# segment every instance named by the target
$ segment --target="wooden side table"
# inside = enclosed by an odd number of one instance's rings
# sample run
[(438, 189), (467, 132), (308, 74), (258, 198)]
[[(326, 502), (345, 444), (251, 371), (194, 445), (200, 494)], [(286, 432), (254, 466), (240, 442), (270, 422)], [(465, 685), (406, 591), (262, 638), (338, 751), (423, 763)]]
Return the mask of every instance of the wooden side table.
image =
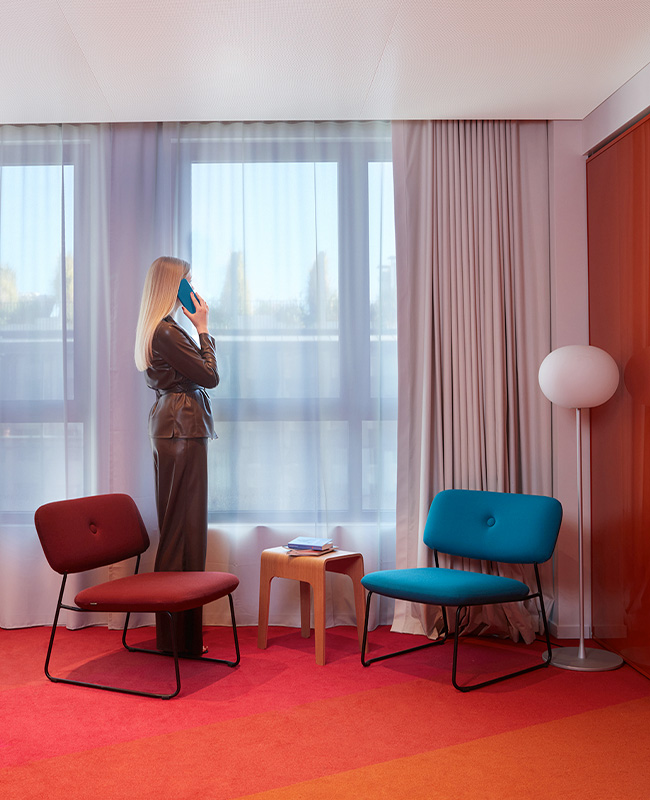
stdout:
[(305, 639), (310, 637), (310, 585), (313, 589), (314, 601), (315, 653), (317, 665), (325, 665), (325, 631), (326, 609), (325, 603), (326, 571), (349, 575), (353, 584), (359, 646), (362, 647), (365, 608), (364, 599), (365, 593), (360, 581), (364, 574), (363, 556), (359, 553), (339, 550), (319, 556), (289, 556), (285, 548), (277, 547), (264, 550), (261, 555), (258, 631), (258, 648), (265, 649), (267, 645), (270, 588), (271, 580), (276, 576), (300, 581), (301, 634)]

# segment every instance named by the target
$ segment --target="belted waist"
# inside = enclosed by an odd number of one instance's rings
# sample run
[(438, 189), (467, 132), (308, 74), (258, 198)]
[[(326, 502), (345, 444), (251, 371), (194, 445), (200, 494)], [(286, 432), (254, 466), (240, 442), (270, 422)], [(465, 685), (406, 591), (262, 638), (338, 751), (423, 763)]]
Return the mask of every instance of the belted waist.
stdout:
[(154, 389), (156, 398), (149, 415), (149, 435), (153, 438), (167, 438), (171, 437), (190, 438), (216, 438), (213, 427), (210, 402), (209, 396), (205, 388), (198, 386), (183, 389), (176, 383), (174, 387)]
[(190, 394), (199, 393), (207, 398), (208, 396), (207, 391), (202, 387), (197, 385), (191, 388), (184, 389), (180, 388), (154, 389), (157, 398), (167, 395), (180, 394), (188, 395)]

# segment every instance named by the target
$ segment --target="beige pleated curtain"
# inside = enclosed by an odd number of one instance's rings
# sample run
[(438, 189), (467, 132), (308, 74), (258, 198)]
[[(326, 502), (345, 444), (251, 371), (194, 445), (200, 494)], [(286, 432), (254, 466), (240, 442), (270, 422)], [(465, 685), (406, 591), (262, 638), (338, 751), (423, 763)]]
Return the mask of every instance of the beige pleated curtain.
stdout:
[[(545, 122), (394, 122), (393, 149), (396, 218), (399, 382), (397, 521), (397, 567), (429, 566), (432, 553), (422, 544), (422, 532), (432, 497), (441, 489), (458, 488), (544, 494), (552, 493), (550, 407), (537, 387), (537, 368), (550, 349), (549, 207), (547, 126)], [(525, 608), (518, 604), (473, 609), (467, 632), (495, 633), (531, 641), (539, 627), (537, 607), (531, 603)], [(394, 630), (435, 635), (440, 622), (439, 611), (400, 601), (395, 609)], [(483, 563), (472, 567), (527, 580), (531, 577), (519, 567)], [(544, 572), (550, 590), (548, 566)]]

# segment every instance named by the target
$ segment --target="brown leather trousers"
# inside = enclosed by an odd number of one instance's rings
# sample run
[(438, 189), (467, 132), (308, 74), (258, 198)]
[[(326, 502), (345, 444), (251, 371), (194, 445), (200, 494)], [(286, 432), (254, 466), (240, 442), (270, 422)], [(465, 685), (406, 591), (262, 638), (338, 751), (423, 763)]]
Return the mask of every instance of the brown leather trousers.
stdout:
[[(151, 438), (154, 460), (155, 490), (160, 537), (155, 564), (155, 571), (201, 571), (205, 569), (207, 543), (207, 438), (171, 438)], [(179, 652), (192, 655), (200, 655), (202, 651), (202, 608), (176, 614), (176, 635)], [(157, 648), (171, 652), (171, 635), (168, 616), (157, 613), (156, 618)]]

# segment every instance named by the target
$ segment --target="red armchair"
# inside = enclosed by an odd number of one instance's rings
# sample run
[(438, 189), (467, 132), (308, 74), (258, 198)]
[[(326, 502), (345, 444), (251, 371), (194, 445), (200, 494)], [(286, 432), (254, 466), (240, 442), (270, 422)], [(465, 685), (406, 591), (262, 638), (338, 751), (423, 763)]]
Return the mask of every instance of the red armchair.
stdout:
[[(181, 686), (179, 660), (190, 656), (179, 656), (172, 622), (174, 614), (204, 605), (226, 595), (229, 600), (235, 647), (235, 661), (204, 657), (197, 658), (234, 667), (239, 665), (240, 657), (232, 593), (240, 582), (234, 574), (216, 572), (159, 572), (138, 574), (141, 554), (149, 547), (149, 537), (135, 502), (126, 494), (107, 494), (50, 503), (39, 507), (35, 514), (35, 525), (45, 556), (52, 569), (63, 576), (45, 663), (45, 674), (51, 681), (169, 700), (179, 694)], [(122, 637), (123, 646), (129, 651), (168, 655), (155, 650), (131, 646), (125, 641), (131, 612), (160, 612), (169, 618), (172, 634), (172, 644), (176, 684), (172, 693), (140, 691), (50, 675), (49, 667), (60, 610), (98, 612), (127, 612)], [(75, 606), (62, 603), (68, 575), (116, 563), (136, 557), (135, 574), (96, 585), (79, 592), (74, 599)]]

